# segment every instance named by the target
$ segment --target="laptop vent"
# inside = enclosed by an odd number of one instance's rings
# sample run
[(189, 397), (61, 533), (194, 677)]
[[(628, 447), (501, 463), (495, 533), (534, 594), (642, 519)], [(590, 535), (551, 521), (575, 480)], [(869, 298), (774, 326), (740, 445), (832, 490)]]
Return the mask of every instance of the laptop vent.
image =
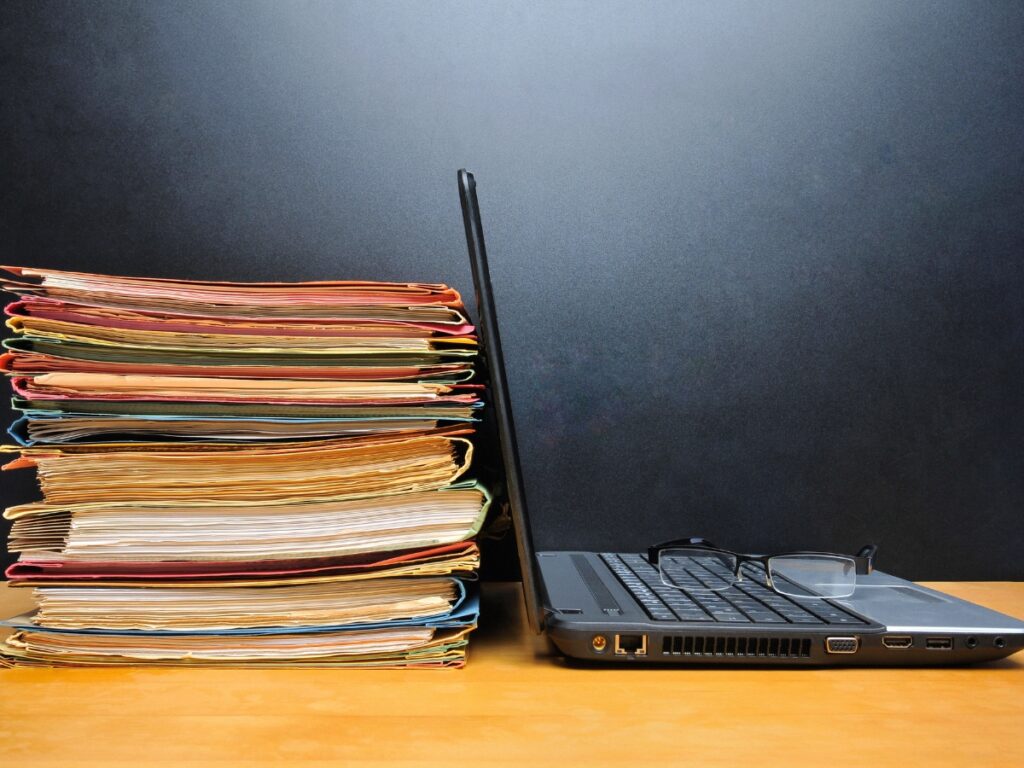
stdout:
[(667, 655), (745, 657), (806, 658), (810, 656), (811, 638), (745, 637), (702, 636), (664, 636), (662, 644), (662, 654)]

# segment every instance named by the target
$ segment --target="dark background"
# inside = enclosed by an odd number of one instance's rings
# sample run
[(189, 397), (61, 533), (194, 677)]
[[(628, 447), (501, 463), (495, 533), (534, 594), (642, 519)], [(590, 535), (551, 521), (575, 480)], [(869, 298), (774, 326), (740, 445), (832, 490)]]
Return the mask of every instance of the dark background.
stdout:
[[(1, 243), (7, 263), (136, 275), (243, 280), (352, 278), (445, 281), (472, 295), (453, 172), (463, 164), (477, 173), (537, 544), (544, 548), (639, 548), (657, 539), (698, 533), (737, 549), (815, 548), (849, 550), (875, 540), (883, 567), (916, 578), (1024, 578), (1024, 265), (1024, 4), (890, 2), (612, 3), (5, 2), (0, 10)], [(21, 471), (3, 476), (6, 504), (34, 497), (33, 476)]]

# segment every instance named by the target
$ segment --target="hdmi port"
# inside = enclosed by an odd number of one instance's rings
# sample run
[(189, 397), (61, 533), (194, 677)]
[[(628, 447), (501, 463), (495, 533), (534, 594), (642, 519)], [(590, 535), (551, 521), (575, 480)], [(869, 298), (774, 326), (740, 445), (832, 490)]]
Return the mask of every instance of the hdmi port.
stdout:
[(925, 645), (927, 649), (940, 650), (951, 650), (953, 646), (953, 639), (950, 637), (938, 637), (934, 638), (926, 638)]
[(883, 646), (890, 649), (907, 649), (911, 648), (913, 644), (913, 640), (911, 636), (884, 636), (882, 640)]

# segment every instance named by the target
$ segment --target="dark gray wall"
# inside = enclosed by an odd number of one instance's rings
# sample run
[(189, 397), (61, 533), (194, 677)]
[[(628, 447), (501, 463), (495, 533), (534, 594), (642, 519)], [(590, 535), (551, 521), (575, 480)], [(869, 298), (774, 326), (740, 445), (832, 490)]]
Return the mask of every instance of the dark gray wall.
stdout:
[[(68, 3), (6, 2), (0, 11), (3, 176), (0, 235), (6, 262), (127, 274), (226, 279), (365, 278), (448, 281), (472, 296), (453, 173), (464, 164), (478, 175), (537, 543), (544, 547), (640, 547), (664, 537), (699, 533), (739, 549), (853, 548), (870, 539), (880, 543), (882, 565), (916, 578), (1024, 578), (1024, 434), (1024, 4), (889, 2), (736, 3)], [(6, 503), (33, 496), (29, 473), (4, 476)]]

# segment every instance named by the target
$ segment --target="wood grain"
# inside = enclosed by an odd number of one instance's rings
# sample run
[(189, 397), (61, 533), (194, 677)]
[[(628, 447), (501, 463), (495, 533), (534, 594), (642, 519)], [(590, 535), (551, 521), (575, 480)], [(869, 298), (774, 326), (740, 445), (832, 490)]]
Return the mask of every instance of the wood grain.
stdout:
[[(741, 670), (737, 669), (592, 669), (566, 664), (525, 628), (518, 584), (485, 584), (482, 625), (471, 641), (469, 666), (462, 671), (232, 670), (119, 669), (107, 670), (0, 670), (0, 765), (144, 765), (149, 764), (255, 766), (291, 764), (389, 766), (636, 765), (658, 760), (663, 765), (1024, 765), (1024, 658), (1012, 658), (986, 666), (952, 669)], [(1024, 614), (1024, 583), (960, 583), (931, 585), (1019, 617)], [(0, 586), (0, 616), (24, 610), (25, 592)]]

